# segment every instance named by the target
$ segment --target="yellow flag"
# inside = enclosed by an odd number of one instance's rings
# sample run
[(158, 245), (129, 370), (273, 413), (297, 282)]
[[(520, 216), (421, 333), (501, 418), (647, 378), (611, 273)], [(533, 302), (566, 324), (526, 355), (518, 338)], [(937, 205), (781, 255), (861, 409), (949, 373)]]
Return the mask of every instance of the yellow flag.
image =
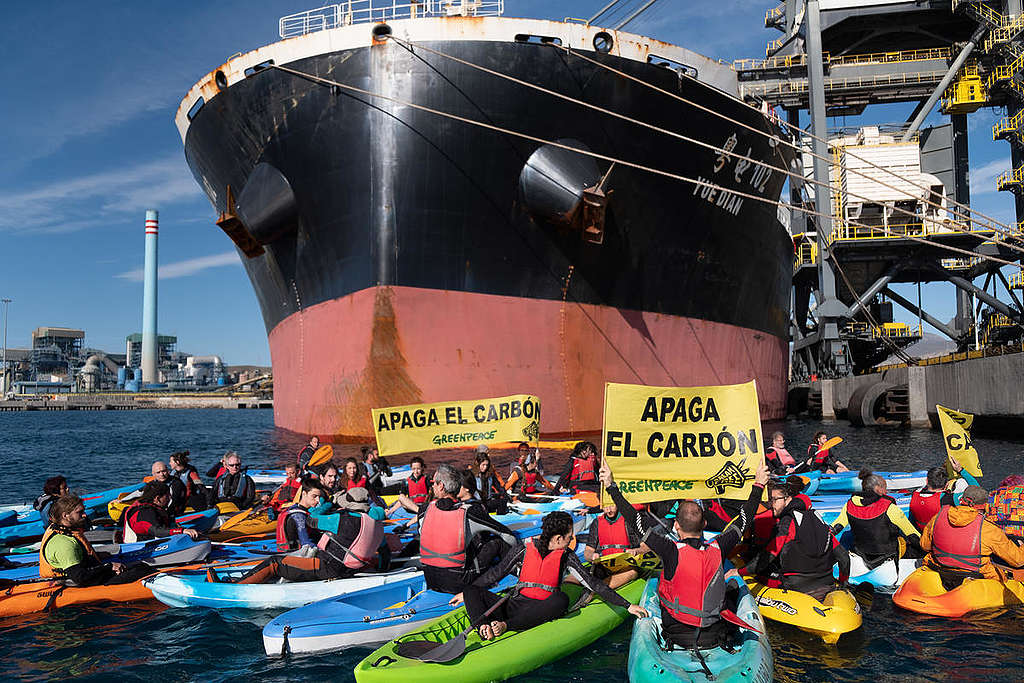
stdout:
[(371, 410), (379, 453), (384, 456), (446, 448), (504, 442), (539, 442), (540, 400), (532, 395), (516, 395), (497, 398), (391, 407)]
[(606, 383), (602, 444), (604, 457), (626, 499), (633, 503), (685, 498), (748, 498), (755, 470), (764, 460), (759, 411), (755, 381), (746, 384), (684, 388), (656, 387)]
[[(939, 419), (948, 456), (955, 459), (965, 470), (977, 478), (982, 476), (978, 454), (974, 447), (970, 437), (969, 430), (973, 422), (973, 415), (953, 410), (940, 405), (936, 404)], [(947, 469), (951, 478), (955, 478), (956, 473), (947, 461)]]

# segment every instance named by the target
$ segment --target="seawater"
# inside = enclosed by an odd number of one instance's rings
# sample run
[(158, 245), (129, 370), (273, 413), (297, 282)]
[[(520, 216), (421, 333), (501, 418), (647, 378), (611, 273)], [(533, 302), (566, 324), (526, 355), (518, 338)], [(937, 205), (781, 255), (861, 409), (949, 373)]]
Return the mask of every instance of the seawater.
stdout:
[[(0, 680), (60, 679), (151, 681), (308, 680), (352, 680), (352, 667), (371, 651), (361, 647), (318, 656), (269, 658), (264, 654), (260, 629), (274, 614), (261, 612), (170, 609), (154, 601), (125, 605), (67, 608), (54, 613), (0, 620)], [(270, 411), (209, 411), (65, 412), (0, 413), (0, 502), (23, 502), (38, 495), (43, 479), (58, 473), (67, 476), (74, 490), (88, 492), (118, 486), (149, 473), (150, 464), (176, 450), (188, 449), (201, 473), (230, 448), (239, 452), (245, 464), (254, 467), (279, 466), (298, 452), (303, 438), (274, 428)], [(1023, 614), (1015, 609), (996, 618), (949, 620), (923, 617), (896, 610), (888, 596), (876, 594), (866, 609), (863, 629), (830, 648), (801, 631), (768, 623), (775, 659), (775, 679), (781, 681), (1018, 681), (1024, 679), (1020, 661)], [(940, 432), (892, 428), (854, 429), (845, 424), (794, 420), (763, 426), (767, 438), (774, 429), (783, 429), (791, 453), (802, 454), (815, 431), (822, 429), (846, 440), (836, 451), (850, 467), (868, 466), (881, 470), (917, 470), (942, 462), (944, 451)], [(632, 623), (628, 623), (576, 654), (524, 677), (531, 681), (623, 681)], [(1024, 472), (1024, 441), (975, 438), (985, 472), (982, 483), (992, 488), (1007, 474)], [(549, 452), (543, 456), (548, 472), (558, 472), (566, 454)], [(468, 462), (467, 455), (445, 452), (435, 459)], [(495, 453), (495, 462), (505, 468), (512, 453)], [(356, 454), (358, 446), (338, 446), (337, 451), (346, 456)]]

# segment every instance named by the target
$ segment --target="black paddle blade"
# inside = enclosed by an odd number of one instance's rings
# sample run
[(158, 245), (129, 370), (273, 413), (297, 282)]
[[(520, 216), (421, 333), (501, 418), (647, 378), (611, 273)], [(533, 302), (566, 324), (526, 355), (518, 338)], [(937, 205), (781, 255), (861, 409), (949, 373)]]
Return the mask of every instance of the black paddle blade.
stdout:
[(396, 654), (409, 659), (414, 659), (425, 662), (436, 663), (444, 663), (452, 661), (464, 653), (466, 645), (466, 634), (462, 633), (450, 640), (442, 643), (430, 641), (415, 640), (405, 641), (396, 644), (395, 650)]

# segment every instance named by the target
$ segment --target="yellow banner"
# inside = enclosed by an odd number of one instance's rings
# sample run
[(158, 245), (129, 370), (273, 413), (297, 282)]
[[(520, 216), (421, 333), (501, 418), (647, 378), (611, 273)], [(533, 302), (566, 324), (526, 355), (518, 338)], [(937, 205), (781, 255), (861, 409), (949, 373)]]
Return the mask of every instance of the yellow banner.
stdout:
[(755, 381), (746, 384), (687, 388), (654, 387), (606, 383), (602, 444), (605, 458), (621, 491), (630, 502), (637, 503), (673, 499), (725, 498), (746, 499), (756, 470), (764, 458)]
[[(961, 412), (936, 404), (939, 419), (948, 456), (955, 459), (965, 470), (977, 478), (982, 476), (978, 454), (974, 447), (970, 437), (969, 430), (973, 422), (973, 415)], [(956, 473), (947, 461), (947, 470), (951, 478), (956, 478)]]
[(529, 395), (517, 395), (498, 398), (391, 407), (371, 410), (379, 453), (384, 456), (446, 448), (505, 442), (537, 442), (539, 437), (540, 403), (539, 398)]

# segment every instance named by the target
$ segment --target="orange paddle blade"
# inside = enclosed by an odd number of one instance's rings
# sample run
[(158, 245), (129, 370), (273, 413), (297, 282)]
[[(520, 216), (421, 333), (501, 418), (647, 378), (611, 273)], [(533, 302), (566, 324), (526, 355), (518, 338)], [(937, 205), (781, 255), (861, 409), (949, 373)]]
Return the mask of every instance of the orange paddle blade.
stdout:
[(595, 507), (600, 505), (600, 501), (597, 494), (589, 491), (582, 491), (573, 496), (582, 502), (586, 507)]
[(328, 444), (317, 449), (306, 466), (317, 466), (325, 463), (333, 457), (333, 450), (332, 446)]

